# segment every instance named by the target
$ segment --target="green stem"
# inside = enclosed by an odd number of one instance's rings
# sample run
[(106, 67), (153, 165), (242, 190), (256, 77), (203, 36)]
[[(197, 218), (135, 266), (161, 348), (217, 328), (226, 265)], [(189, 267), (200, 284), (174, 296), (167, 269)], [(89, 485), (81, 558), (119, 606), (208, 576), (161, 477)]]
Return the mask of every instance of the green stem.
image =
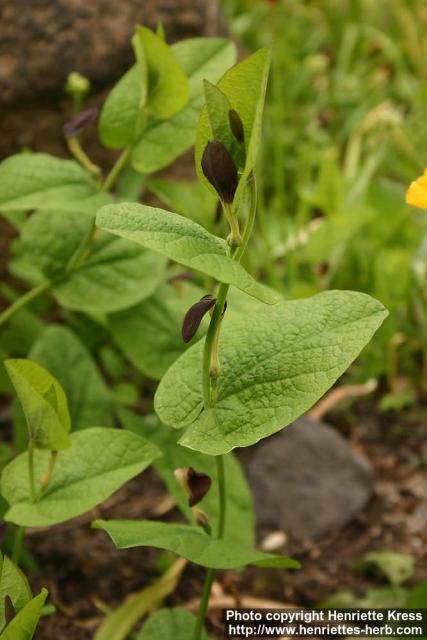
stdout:
[(101, 179), (101, 170), (99, 166), (94, 164), (90, 159), (86, 153), (81, 146), (79, 141), (76, 136), (72, 136), (68, 138), (67, 137), (66, 142), (69, 150), (72, 155), (87, 172), (96, 179)]
[[(220, 375), (219, 350), (219, 336), (226, 300), (230, 284), (220, 283), (218, 290), (216, 303), (211, 318), (204, 345), (202, 377), (203, 398), (205, 411), (211, 408), (216, 404), (217, 388), (217, 382)], [(224, 456), (216, 456), (216, 461), (219, 497), (219, 514), (217, 539), (224, 538), (226, 519), (226, 486), (224, 462)], [(236, 247), (231, 254), (232, 259), (238, 262), (242, 259), (254, 226), (257, 198), (255, 177), (250, 181), (251, 195), (251, 205), (240, 246)], [(215, 570), (209, 569), (206, 575), (205, 582), (194, 633), (193, 640), (200, 640), (201, 633), (208, 606), (211, 589), (215, 574)]]
[(227, 504), (226, 497), (225, 472), (224, 463), (224, 457), (220, 455), (221, 456), (216, 456), (216, 462), (218, 483), (220, 511), (219, 515), (218, 528), (217, 538), (221, 540), (224, 536), (226, 519), (226, 508)]
[(25, 533), (25, 527), (19, 526), (16, 530), (13, 547), (12, 554), (12, 560), (15, 564), (19, 564), (22, 548), (23, 541)]
[(193, 640), (199, 640), (201, 636), (202, 631), (207, 610), (212, 586), (215, 575), (215, 569), (208, 569), (206, 575), (200, 604), (197, 617), (193, 636)]
[(52, 285), (52, 281), (45, 281), (27, 292), (18, 299), (3, 312), (0, 316), (0, 326), (4, 324), (8, 320), (18, 311), (33, 300), (35, 299), (45, 292), (49, 290)]
[(29, 478), (30, 498), (32, 503), (36, 502), (35, 480), (34, 477), (34, 440), (30, 437), (28, 448), (28, 470)]
[(130, 156), (131, 150), (128, 146), (122, 152), (113, 166), (106, 178), (102, 186), (102, 191), (107, 192), (111, 190), (120, 174), (122, 172), (126, 165)]
[(249, 240), (253, 230), (254, 226), (257, 208), (257, 188), (255, 176), (253, 176), (249, 183), (250, 191), (250, 208), (243, 234), (241, 244), (233, 257), (236, 261), (240, 262), (247, 248)]

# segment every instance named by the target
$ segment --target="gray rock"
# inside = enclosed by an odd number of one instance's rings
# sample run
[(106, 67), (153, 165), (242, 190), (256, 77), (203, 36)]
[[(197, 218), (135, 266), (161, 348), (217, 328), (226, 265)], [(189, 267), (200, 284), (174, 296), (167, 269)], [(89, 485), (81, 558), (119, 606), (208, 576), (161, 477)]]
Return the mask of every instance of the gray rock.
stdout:
[(278, 434), (263, 441), (257, 445), (248, 465), (248, 474), (254, 497), (258, 525), (265, 528), (283, 530), (296, 540), (313, 540), (335, 532), (351, 521), (367, 504), (373, 489), (373, 471), (368, 461), (353, 451), (342, 436), (326, 424), (303, 417)]

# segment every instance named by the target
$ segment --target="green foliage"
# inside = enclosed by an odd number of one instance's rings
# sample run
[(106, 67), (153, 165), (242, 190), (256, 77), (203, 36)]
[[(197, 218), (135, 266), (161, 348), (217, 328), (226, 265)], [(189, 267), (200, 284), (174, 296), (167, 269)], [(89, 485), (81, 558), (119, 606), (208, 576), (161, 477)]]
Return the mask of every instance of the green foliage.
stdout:
[(162, 380), (155, 397), (155, 408), (162, 420), (175, 428), (189, 427), (180, 441), (183, 445), (211, 455), (224, 453), (238, 446), (248, 446), (284, 427), (312, 406), (350, 365), (385, 318), (386, 312), (378, 302), (361, 293), (331, 291), (306, 300), (284, 302), (245, 318), (225, 325), (221, 342), (221, 361), (222, 371), (219, 383), (217, 405), (202, 412), (202, 389), (200, 377), (202, 345), (197, 344), (184, 354), (168, 371)]
[(87, 199), (95, 195), (98, 189), (96, 184), (83, 168), (73, 161), (58, 159), (43, 153), (22, 153), (6, 159), (0, 165), (0, 183), (2, 187), (0, 198), (0, 212), (54, 208), (63, 204)]
[(57, 379), (62, 386), (67, 397), (69, 410), (73, 429), (76, 430), (98, 424), (111, 427), (113, 423), (112, 403), (109, 391), (91, 355), (79, 339), (72, 331), (61, 325), (48, 325), (30, 351), (30, 358), (50, 371)]
[(258, 283), (236, 262), (229, 257), (226, 242), (211, 234), (199, 225), (179, 215), (156, 208), (138, 204), (121, 204), (102, 207), (97, 216), (97, 225), (103, 229), (158, 252), (185, 266), (215, 278), (221, 282), (229, 283), (268, 304), (274, 304), (279, 298), (277, 294)]
[[(5, 517), (6, 521), (25, 526), (47, 526), (65, 521), (84, 513), (106, 499), (126, 482), (150, 465), (159, 455), (158, 449), (135, 434), (125, 431), (92, 427), (75, 433), (70, 436), (71, 448), (59, 453), (51, 481), (36, 502), (32, 501), (29, 488), (28, 453), (19, 455), (4, 469), (1, 478), (1, 490), (10, 507)], [(35, 477), (39, 479), (43, 477), (48, 467), (49, 457), (48, 452), (36, 450), (34, 464)]]
[(52, 450), (64, 449), (70, 446), (68, 434), (71, 424), (66, 396), (59, 382), (45, 369), (31, 360), (6, 360), (5, 365), (23, 410), (27, 424), (30, 438), (38, 448)]
[(189, 81), (190, 95), (187, 105), (170, 119), (166, 120), (153, 120), (148, 123), (142, 139), (134, 146), (131, 157), (132, 165), (140, 172), (146, 174), (153, 173), (163, 168), (172, 162), (194, 144), (197, 124), (203, 102), (203, 80), (207, 79), (215, 83), (225, 71), (234, 63), (236, 56), (235, 46), (230, 42), (220, 38), (193, 38), (173, 45), (171, 49), (177, 61), (187, 74)]
[(267, 567), (296, 569), (300, 566), (298, 562), (284, 556), (278, 556), (257, 551), (249, 547), (244, 547), (241, 542), (232, 538), (214, 539), (205, 533), (198, 527), (186, 525), (152, 521), (113, 521), (97, 520), (92, 523), (92, 527), (106, 531), (113, 541), (117, 548), (123, 549), (141, 546), (150, 546), (174, 552), (196, 564), (206, 567), (221, 569), (234, 569), (250, 564)]
[(0, 552), (0, 631), (6, 626), (5, 609), (5, 597), (8, 596), (12, 602), (15, 612), (18, 613), (32, 598), (31, 590), (25, 576), (16, 564), (11, 561), (7, 556), (2, 556)]
[(383, 550), (368, 553), (355, 564), (355, 568), (362, 572), (369, 572), (374, 571), (384, 576), (391, 585), (397, 587), (412, 577), (414, 570), (414, 559), (408, 555), (387, 550)]
[[(181, 334), (182, 319), (187, 310), (196, 299), (202, 295), (201, 290), (190, 282), (178, 282), (174, 284), (164, 284), (157, 289), (152, 296), (136, 306), (110, 316), (109, 325), (113, 339), (133, 365), (144, 374), (153, 379), (160, 380), (169, 367), (186, 348), (193, 343), (185, 344), (182, 339)], [(208, 325), (205, 321), (197, 334), (199, 338), (203, 335)]]
[(188, 79), (174, 56), (173, 51), (160, 37), (144, 27), (138, 27), (132, 41), (137, 62), (116, 85), (110, 94), (103, 108), (100, 119), (100, 136), (103, 143), (110, 148), (131, 146), (140, 140), (144, 132), (146, 118), (150, 116), (161, 120), (169, 118), (182, 109), (188, 100)]
[(33, 637), (45, 602), (48, 594), (47, 589), (42, 589), (39, 595), (30, 600), (17, 614), (11, 621), (0, 635), (0, 640), (31, 640)]
[[(174, 609), (163, 609), (153, 614), (145, 624), (141, 633), (137, 636), (137, 640), (168, 640), (173, 637), (176, 640), (186, 640), (191, 637), (194, 630), (196, 619), (191, 613), (183, 609), (176, 608)], [(204, 640), (209, 640), (207, 635), (204, 630), (201, 637)]]

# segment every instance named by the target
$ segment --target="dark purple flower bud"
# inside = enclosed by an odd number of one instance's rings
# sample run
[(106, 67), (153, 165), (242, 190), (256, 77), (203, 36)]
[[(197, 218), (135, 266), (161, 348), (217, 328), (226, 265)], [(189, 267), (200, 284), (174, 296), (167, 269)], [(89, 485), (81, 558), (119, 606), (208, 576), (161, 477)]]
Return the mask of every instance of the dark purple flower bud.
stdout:
[(182, 328), (182, 337), (185, 343), (189, 342), (194, 336), (197, 331), (204, 316), (216, 303), (216, 299), (211, 295), (206, 295), (193, 305), (190, 308), (187, 312), (184, 318)]
[(229, 112), (229, 121), (231, 130), (234, 136), (239, 143), (244, 143), (244, 130), (242, 121), (239, 115), (236, 110), (232, 109)]
[(238, 184), (238, 178), (237, 171), (230, 153), (221, 141), (213, 140), (208, 143), (203, 153), (201, 164), (204, 175), (217, 192), (223, 202), (228, 203), (232, 203)]
[(4, 601), (4, 614), (6, 625), (10, 623), (13, 619), (15, 616), (15, 611), (13, 603), (11, 599), (8, 595), (6, 595)]
[(194, 507), (202, 500), (209, 490), (211, 486), (211, 478), (206, 474), (197, 471), (191, 467), (186, 468), (180, 468), (175, 470), (175, 476), (177, 480), (187, 494), (189, 499), (189, 506)]
[(76, 136), (88, 126), (96, 121), (98, 117), (99, 111), (98, 107), (92, 107), (83, 111), (75, 117), (66, 123), (63, 128), (64, 136), (67, 138)]

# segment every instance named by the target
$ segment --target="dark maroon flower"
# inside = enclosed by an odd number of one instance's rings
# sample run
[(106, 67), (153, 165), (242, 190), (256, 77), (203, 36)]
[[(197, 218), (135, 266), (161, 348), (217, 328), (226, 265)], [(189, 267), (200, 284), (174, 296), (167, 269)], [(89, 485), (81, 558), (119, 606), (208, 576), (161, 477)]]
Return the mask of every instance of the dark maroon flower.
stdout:
[(207, 295), (202, 297), (199, 301), (192, 305), (185, 315), (182, 327), (182, 336), (185, 343), (189, 342), (194, 336), (197, 331), (204, 316), (216, 303), (216, 299), (211, 295)]
[(201, 164), (204, 175), (217, 192), (223, 202), (228, 203), (232, 203), (238, 184), (238, 179), (237, 170), (230, 154), (224, 144), (217, 140), (212, 140), (207, 145), (203, 153)]
[(206, 474), (197, 471), (191, 467), (181, 468), (175, 470), (175, 476), (179, 483), (183, 488), (187, 494), (189, 499), (189, 506), (194, 507), (202, 500), (209, 490), (211, 486), (211, 478)]

